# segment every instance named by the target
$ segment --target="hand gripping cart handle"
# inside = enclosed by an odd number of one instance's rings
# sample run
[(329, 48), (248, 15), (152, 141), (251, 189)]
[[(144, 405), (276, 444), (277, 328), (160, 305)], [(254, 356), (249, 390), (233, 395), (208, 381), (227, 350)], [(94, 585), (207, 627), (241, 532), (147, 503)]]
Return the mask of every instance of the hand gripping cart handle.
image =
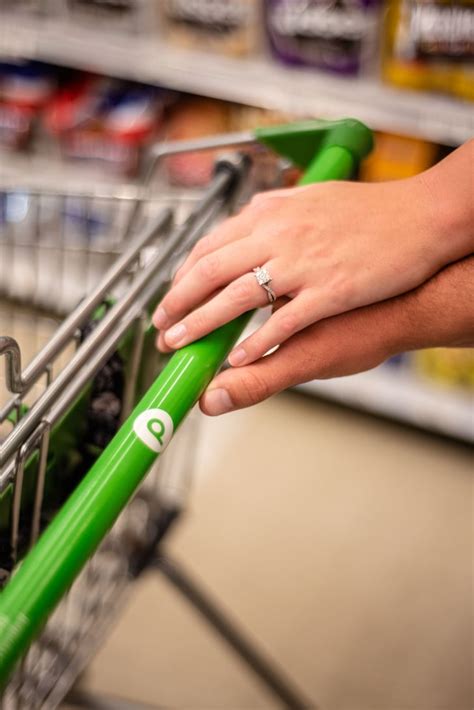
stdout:
[[(247, 313), (198, 341), (176, 352), (95, 462), (15, 569), (0, 595), (0, 687), (5, 686), (13, 670), (45, 625), (51, 614), (106, 535), (156, 460), (163, 452), (178, 428), (220, 368), (252, 315)], [(334, 122), (313, 121), (256, 130), (254, 134), (240, 134), (199, 141), (166, 144), (155, 151), (153, 163), (167, 155), (183, 151), (222, 147), (229, 144), (236, 148), (256, 141), (264, 144), (305, 171), (299, 184), (350, 178), (359, 162), (372, 148), (371, 132), (357, 120), (348, 119)], [(126, 335), (127, 323), (117, 318), (136, 303), (137, 310), (156, 296), (156, 286), (152, 277), (157, 265), (179, 245), (182, 254), (184, 242), (174, 239), (155, 258), (155, 269), (147, 267), (126, 294), (117, 301), (105, 315), (91, 336), (77, 351), (69, 367), (55, 378), (34, 406), (20, 418), (20, 412), (11, 433), (2, 444), (0, 463), (0, 479), (12, 470), (12, 462), (25, 441), (52, 424), (51, 412), (60, 407), (60, 391), (73, 380), (77, 397), (92, 374), (91, 355), (102, 350), (99, 359), (103, 362), (111, 352), (100, 346), (113, 327), (117, 330), (116, 339)], [(82, 318), (98, 307), (120, 270), (126, 266), (167, 220), (166, 216), (146, 234), (139, 234), (131, 249), (118, 259), (99, 288), (90, 294), (61, 326), (59, 335), (72, 334)], [(51, 340), (37, 359), (22, 373), (16, 343), (10, 338), (0, 338), (0, 353), (6, 355), (8, 383), (13, 393), (29, 387), (44, 370), (44, 365), (60, 348), (58, 337)], [(188, 230), (185, 249), (192, 247), (193, 230)], [(215, 187), (211, 187), (203, 201), (214, 199)], [(229, 171), (224, 170), (218, 180), (229, 182)], [(39, 450), (39, 457), (47, 458), (47, 446)], [(64, 412), (57, 411), (54, 418), (60, 424)], [(193, 222), (194, 227), (199, 220), (199, 213)], [(53, 438), (54, 428), (47, 435)]]

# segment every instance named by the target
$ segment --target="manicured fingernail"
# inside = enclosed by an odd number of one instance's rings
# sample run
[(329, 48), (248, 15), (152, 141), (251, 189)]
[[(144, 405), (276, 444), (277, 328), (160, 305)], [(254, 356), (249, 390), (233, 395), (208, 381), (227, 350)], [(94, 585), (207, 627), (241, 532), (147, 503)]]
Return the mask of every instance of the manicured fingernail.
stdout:
[(219, 415), (230, 411), (234, 409), (234, 406), (228, 391), (222, 388), (217, 388), (212, 390), (208, 390), (205, 395), (204, 398), (205, 407), (208, 414), (213, 415)]
[(246, 361), (247, 357), (246, 351), (242, 348), (238, 348), (229, 354), (228, 358), (229, 362), (232, 366), (237, 366), (242, 364)]
[(186, 325), (182, 324), (177, 324), (171, 328), (166, 332), (165, 337), (167, 343), (170, 344), (177, 345), (182, 341), (183, 341), (187, 331)]
[(158, 307), (153, 316), (153, 322), (154, 326), (158, 329), (163, 329), (168, 319), (167, 313), (162, 306)]

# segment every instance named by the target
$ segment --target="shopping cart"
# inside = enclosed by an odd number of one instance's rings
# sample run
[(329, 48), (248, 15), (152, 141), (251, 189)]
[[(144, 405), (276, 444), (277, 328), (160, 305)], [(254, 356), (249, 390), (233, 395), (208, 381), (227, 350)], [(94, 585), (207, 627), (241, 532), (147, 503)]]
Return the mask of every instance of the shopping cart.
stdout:
[[(163, 540), (185, 506), (195, 432), (192, 415), (175, 434), (241, 334), (252, 314), (246, 314), (167, 358), (156, 354), (150, 316), (153, 306), (169, 284), (177, 264), (206, 230), (250, 193), (248, 156), (240, 150), (257, 141), (306, 171), (300, 184), (349, 177), (371, 146), (371, 133), (354, 119), (334, 122), (314, 121), (189, 142), (170, 143), (152, 150), (144, 182), (128, 194), (85, 192), (71, 196), (56, 191), (3, 191), (5, 228), (1, 243), (0, 326), (12, 334), (31, 333), (34, 321), (40, 348), (23, 370), (19, 342), (11, 335), (0, 337), (0, 353), (6, 358), (6, 388), (12, 393), (0, 407), (0, 612), (0, 682), (3, 710), (54, 708), (60, 703), (100, 643), (135, 580), (146, 568), (158, 568), (231, 645), (286, 707), (307, 707), (311, 705), (282, 672), (258, 651), (183, 570), (163, 552)], [(218, 158), (213, 179), (198, 198), (156, 197), (155, 174), (164, 157), (186, 151), (218, 149), (234, 147), (232, 155)], [(23, 215), (33, 209), (32, 228), (23, 239), (15, 238), (7, 212)], [(64, 228), (71, 199), (76, 211), (81, 204), (83, 240)], [(165, 458), (160, 457), (173, 439)]]

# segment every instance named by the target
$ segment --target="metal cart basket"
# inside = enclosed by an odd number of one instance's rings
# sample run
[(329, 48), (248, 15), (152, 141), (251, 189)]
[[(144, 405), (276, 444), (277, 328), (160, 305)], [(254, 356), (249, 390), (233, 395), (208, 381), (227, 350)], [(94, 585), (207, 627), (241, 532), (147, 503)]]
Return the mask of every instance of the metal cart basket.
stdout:
[[(5, 355), (5, 379), (0, 381), (0, 615), (0, 708), (9, 710), (57, 707), (90, 659), (123, 603), (134, 579), (149, 566), (159, 569), (232, 646), (286, 707), (307, 707), (311, 705), (271, 662), (262, 656), (183, 571), (163, 553), (163, 539), (185, 504), (196, 428), (193, 415), (174, 435), (248, 323), (249, 313), (167, 358), (156, 354), (150, 317), (153, 306), (169, 284), (177, 264), (206, 230), (251, 192), (248, 157), (236, 151), (217, 160), (213, 179), (200, 196), (175, 197), (153, 187), (158, 162), (169, 154), (233, 145), (234, 149), (259, 141), (306, 170), (302, 183), (348, 177), (371, 146), (370, 132), (355, 120), (330, 123), (316, 121), (192, 142), (168, 144), (153, 150), (144, 181), (132, 191), (84, 191), (76, 194), (14, 187), (0, 193), (0, 333), (0, 355)], [(22, 367), (23, 341), (32, 350), (27, 367)]]

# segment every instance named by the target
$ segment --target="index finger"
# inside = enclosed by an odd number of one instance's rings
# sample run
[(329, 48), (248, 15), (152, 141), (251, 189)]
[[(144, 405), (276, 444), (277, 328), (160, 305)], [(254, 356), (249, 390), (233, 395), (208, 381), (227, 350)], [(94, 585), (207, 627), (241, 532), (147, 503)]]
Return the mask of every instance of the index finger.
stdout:
[(251, 235), (257, 224), (261, 224), (275, 217), (275, 198), (294, 196), (303, 190), (307, 190), (308, 186), (266, 191), (255, 194), (250, 203), (244, 206), (240, 213), (227, 219), (208, 234), (200, 239), (176, 273), (173, 281), (173, 285), (177, 284), (202, 257), (234, 241)]
[(253, 227), (253, 219), (246, 208), (240, 213), (227, 219), (198, 241), (174, 276), (173, 285), (177, 284), (201, 258), (218, 249), (240, 239), (248, 237)]

